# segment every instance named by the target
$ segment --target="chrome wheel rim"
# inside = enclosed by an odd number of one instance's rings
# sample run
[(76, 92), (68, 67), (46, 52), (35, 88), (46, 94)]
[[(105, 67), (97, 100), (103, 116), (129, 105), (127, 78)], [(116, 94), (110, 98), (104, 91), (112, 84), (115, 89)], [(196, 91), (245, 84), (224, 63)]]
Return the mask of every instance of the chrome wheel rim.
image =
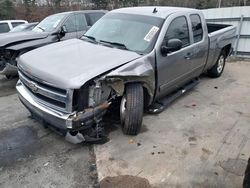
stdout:
[(124, 95), (121, 101), (120, 110), (120, 114), (121, 124), (123, 125), (125, 120), (126, 108), (126, 98)]
[(225, 61), (224, 57), (222, 56), (221, 55), (218, 61), (217, 72), (220, 73), (221, 73), (224, 67)]

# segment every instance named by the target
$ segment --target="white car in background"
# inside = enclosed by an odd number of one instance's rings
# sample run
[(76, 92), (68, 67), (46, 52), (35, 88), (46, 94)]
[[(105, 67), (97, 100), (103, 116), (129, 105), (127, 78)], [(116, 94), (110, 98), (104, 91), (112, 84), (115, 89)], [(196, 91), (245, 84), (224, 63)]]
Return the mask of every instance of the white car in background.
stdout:
[(4, 20), (0, 21), (0, 33), (4, 33), (8, 32), (15, 27), (22, 24), (28, 23), (27, 21), (23, 20)]

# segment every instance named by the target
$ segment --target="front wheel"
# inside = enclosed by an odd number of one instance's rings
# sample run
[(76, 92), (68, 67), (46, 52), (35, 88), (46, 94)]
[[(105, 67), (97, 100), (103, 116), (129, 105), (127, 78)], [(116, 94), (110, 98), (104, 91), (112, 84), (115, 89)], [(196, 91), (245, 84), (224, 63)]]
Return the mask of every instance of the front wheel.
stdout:
[(207, 73), (209, 74), (207, 75), (213, 78), (217, 78), (220, 77), (223, 72), (225, 66), (226, 60), (226, 56), (224, 52), (222, 52), (219, 57), (214, 66), (210, 69), (209, 69)]
[(140, 131), (142, 124), (143, 115), (144, 103), (144, 98), (142, 85), (138, 83), (134, 83), (136, 84), (129, 84), (126, 86), (126, 90), (124, 95), (121, 101), (120, 110), (120, 116), (122, 128), (124, 134), (133, 135), (137, 135)]

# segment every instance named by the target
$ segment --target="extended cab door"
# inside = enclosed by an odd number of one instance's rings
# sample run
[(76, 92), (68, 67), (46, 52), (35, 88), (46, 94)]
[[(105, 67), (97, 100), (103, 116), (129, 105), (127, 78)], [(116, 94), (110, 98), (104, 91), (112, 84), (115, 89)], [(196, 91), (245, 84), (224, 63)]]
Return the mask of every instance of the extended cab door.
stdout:
[(191, 58), (192, 64), (192, 75), (195, 77), (199, 76), (202, 72), (205, 66), (207, 59), (209, 45), (207, 31), (206, 23), (201, 21), (204, 20), (204, 19), (202, 15), (198, 13), (194, 13), (196, 14), (190, 14), (189, 17), (192, 28), (191, 34), (192, 46), (193, 50), (193, 54)]
[[(157, 74), (158, 80), (157, 86), (156, 97), (158, 98), (167, 94), (180, 87), (184, 83), (188, 81), (190, 77), (190, 73), (192, 69), (192, 62), (189, 58), (192, 56), (192, 52), (190, 36), (190, 28), (188, 22), (187, 16), (180, 14), (176, 14), (168, 17), (163, 25), (161, 33), (158, 39), (156, 47), (157, 69)], [(182, 45), (181, 49), (167, 54), (162, 54), (161, 47), (167, 44), (170, 39), (178, 39), (182, 41)]]

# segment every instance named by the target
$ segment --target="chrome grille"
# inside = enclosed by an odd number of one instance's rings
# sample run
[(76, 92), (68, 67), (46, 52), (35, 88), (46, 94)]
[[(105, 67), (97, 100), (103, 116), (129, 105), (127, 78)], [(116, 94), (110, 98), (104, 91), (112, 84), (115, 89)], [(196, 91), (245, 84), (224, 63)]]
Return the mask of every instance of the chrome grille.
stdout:
[(73, 90), (66, 90), (58, 88), (55, 87), (41, 81), (38, 81), (38, 79), (35, 79), (22, 71), (19, 68), (19, 78), (22, 83), (32, 94), (36, 99), (37, 101), (45, 105), (58, 110), (65, 112), (72, 112), (72, 104)]

